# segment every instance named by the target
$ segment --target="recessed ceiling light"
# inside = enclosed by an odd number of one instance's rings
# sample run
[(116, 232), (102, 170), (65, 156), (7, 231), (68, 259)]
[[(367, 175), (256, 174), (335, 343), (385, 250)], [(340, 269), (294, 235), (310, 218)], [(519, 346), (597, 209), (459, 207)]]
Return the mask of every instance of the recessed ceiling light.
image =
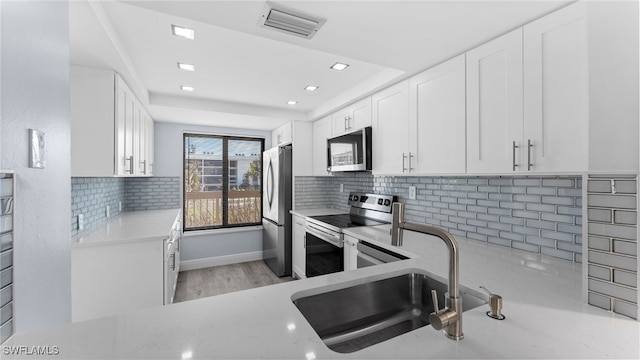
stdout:
[(190, 71), (195, 71), (195, 65), (191, 64), (182, 63), (178, 62), (177, 64), (179, 69)]
[(295, 101), (291, 100), (286, 103), (289, 105), (293, 105), (297, 104), (297, 101)]
[(347, 68), (350, 65), (346, 64), (337, 62), (331, 66), (331, 70), (332, 69), (336, 70), (341, 71)]
[(315, 91), (320, 87), (313, 85), (307, 85), (304, 89), (308, 91)]
[(182, 37), (193, 40), (195, 35), (195, 31), (196, 30), (176, 25), (172, 25), (172, 32), (174, 35)]
[(182, 85), (180, 88), (182, 89), (180, 90), (187, 91), (194, 91), (194, 87), (190, 86), (186, 86)]

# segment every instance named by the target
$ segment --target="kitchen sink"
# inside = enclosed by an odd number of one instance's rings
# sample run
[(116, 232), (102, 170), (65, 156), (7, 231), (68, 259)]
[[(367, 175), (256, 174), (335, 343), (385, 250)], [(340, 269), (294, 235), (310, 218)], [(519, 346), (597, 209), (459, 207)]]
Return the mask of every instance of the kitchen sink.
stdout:
[[(350, 353), (384, 341), (429, 324), (429, 314), (434, 311), (431, 294), (431, 290), (436, 290), (440, 307), (444, 306), (447, 286), (444, 282), (424, 274), (413, 272), (379, 280), (374, 280), (345, 288), (307, 296), (298, 297), (294, 293), (293, 302), (323, 341), (331, 349), (340, 353)], [(487, 303), (482, 293), (460, 286), (460, 291), (464, 311), (474, 308)]]

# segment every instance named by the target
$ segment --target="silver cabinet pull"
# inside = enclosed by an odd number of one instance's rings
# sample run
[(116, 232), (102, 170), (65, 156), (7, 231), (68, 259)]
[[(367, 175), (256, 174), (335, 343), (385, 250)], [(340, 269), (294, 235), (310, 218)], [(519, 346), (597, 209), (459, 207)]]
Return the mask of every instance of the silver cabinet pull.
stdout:
[(412, 164), (412, 160), (411, 160), (414, 156), (410, 151), (409, 153), (409, 171), (407, 172), (411, 172), (413, 171)]
[(144, 160), (140, 162), (143, 166), (143, 174), (146, 175), (147, 173), (147, 169), (146, 160)]
[(512, 154), (512, 161), (513, 159), (512, 166), (512, 170), (515, 171), (518, 166), (518, 165), (516, 162), (516, 149), (519, 147), (516, 145), (516, 141), (513, 141)]
[(403, 151), (402, 156), (402, 171), (404, 174), (407, 170), (407, 168), (405, 166), (405, 160), (407, 157)]
[(528, 168), (526, 169), (530, 171), (533, 165), (531, 162), (531, 149), (533, 146), (531, 139), (528, 139), (528, 153), (527, 157), (528, 157), (527, 163)]
[(348, 129), (348, 118), (346, 115), (344, 118), (344, 131), (347, 131)]
[(129, 161), (129, 170), (126, 170), (129, 174), (133, 174), (134, 173), (133, 156), (133, 155), (125, 159), (125, 163), (127, 161)]

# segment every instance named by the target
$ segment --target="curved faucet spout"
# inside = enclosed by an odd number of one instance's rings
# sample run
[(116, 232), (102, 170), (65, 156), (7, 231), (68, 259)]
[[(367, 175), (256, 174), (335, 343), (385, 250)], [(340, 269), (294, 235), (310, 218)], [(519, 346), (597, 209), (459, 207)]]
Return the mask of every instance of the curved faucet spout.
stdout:
[(459, 289), (459, 272), (458, 245), (454, 237), (450, 234), (442, 229), (435, 227), (426, 225), (410, 223), (404, 221), (404, 204), (398, 203), (393, 203), (393, 219), (391, 232), (392, 240), (392, 245), (398, 246), (402, 246), (403, 240), (403, 230), (409, 230), (424, 234), (436, 236), (444, 241), (449, 251), (449, 266), (448, 295), (445, 308), (441, 310), (434, 308), (434, 312), (430, 316), (430, 321), (433, 327), (438, 330), (446, 327), (446, 336), (457, 341), (463, 339), (462, 324), (462, 304)]

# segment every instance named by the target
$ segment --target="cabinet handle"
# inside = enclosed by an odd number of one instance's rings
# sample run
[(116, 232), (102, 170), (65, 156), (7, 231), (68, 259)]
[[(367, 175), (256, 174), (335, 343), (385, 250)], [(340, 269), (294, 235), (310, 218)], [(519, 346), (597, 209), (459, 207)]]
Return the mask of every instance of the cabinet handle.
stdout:
[(277, 136), (277, 140), (278, 146), (281, 142), (281, 138), (283, 136), (280, 134), (278, 134)]
[(307, 246), (307, 239), (306, 234), (304, 235), (303, 248), (306, 248)]
[(141, 161), (141, 163), (143, 166), (143, 174), (146, 175), (147, 173), (147, 169), (146, 160), (142, 160), (144, 161)]
[(528, 165), (528, 169), (526, 170), (530, 171), (533, 165), (531, 162), (531, 149), (533, 146), (531, 139), (528, 139), (528, 153), (527, 157), (528, 157), (527, 163)]
[(134, 174), (133, 155), (125, 159), (125, 163), (127, 161), (129, 161), (129, 170), (125, 170), (130, 174)]
[(171, 261), (172, 259), (171, 266), (171, 270), (175, 270), (175, 254), (171, 254)]
[(344, 131), (347, 131), (348, 129), (348, 117), (345, 116), (344, 119)]
[(414, 156), (410, 151), (409, 153), (409, 171), (407, 172), (411, 172), (413, 171), (412, 164), (412, 160), (411, 160)]
[(518, 166), (518, 165), (516, 162), (516, 149), (519, 147), (516, 145), (516, 141), (513, 141), (512, 153), (512, 157), (513, 161), (512, 164), (512, 170), (515, 171)]
[(404, 154), (406, 153), (402, 153), (402, 172), (405, 173), (407, 169), (406, 170), (405, 163), (405, 159), (408, 157)]

